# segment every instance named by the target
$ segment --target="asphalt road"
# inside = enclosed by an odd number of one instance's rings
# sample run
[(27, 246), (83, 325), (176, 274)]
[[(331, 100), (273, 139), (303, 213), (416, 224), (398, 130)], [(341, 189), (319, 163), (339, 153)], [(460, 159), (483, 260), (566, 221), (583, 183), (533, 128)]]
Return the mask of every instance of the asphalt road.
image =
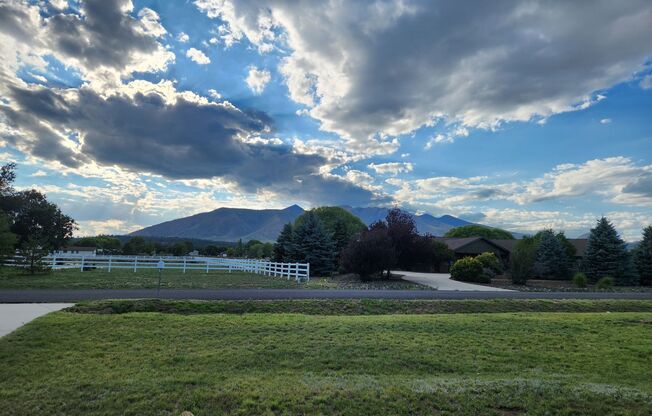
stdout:
[[(159, 298), (170, 299), (228, 300), (270, 300), (293, 299), (452, 299), (648, 299), (652, 299), (652, 292), (529, 292), (507, 291), (471, 291), (423, 290), (351, 290), (281, 289), (161, 289)], [(74, 302), (83, 300), (157, 298), (156, 289), (117, 290), (111, 289), (61, 290), (43, 289), (34, 289), (30, 290), (0, 290), (0, 303)]]

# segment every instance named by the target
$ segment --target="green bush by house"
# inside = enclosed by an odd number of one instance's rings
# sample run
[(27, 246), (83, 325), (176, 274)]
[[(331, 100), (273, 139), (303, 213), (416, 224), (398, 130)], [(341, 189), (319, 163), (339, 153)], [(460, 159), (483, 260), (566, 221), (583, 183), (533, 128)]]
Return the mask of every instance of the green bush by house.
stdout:
[(451, 278), (454, 280), (469, 282), (486, 283), (491, 283), (491, 278), (483, 273), (483, 267), (481, 262), (475, 258), (466, 257), (456, 261), (451, 268)]

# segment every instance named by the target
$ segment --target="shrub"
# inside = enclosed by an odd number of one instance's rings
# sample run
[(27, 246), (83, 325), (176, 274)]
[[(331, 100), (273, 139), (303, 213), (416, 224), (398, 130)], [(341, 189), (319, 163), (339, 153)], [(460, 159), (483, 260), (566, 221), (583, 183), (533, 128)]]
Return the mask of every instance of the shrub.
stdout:
[(573, 284), (577, 287), (580, 288), (586, 288), (587, 286), (588, 280), (585, 274), (580, 272), (577, 272), (572, 279)]
[(451, 277), (453, 280), (469, 282), (490, 283), (491, 279), (483, 273), (483, 267), (481, 262), (474, 258), (466, 257), (455, 262), (451, 268)]
[(476, 261), (477, 259), (482, 264), (483, 268), (487, 269), (495, 275), (502, 273), (502, 265), (499, 259), (494, 253), (490, 252), (485, 252), (475, 257)]
[(605, 289), (610, 289), (614, 284), (614, 279), (610, 276), (605, 276), (598, 280), (598, 281), (596, 285), (597, 288), (602, 290)]

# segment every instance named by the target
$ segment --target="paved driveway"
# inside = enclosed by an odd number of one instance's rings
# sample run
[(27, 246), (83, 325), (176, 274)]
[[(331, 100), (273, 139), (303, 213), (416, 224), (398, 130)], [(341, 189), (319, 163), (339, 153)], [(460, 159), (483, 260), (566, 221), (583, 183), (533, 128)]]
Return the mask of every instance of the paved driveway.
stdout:
[(0, 337), (8, 334), (14, 330), (34, 319), (41, 316), (74, 305), (69, 303), (28, 303), (26, 304), (0, 304)]
[(450, 274), (442, 273), (422, 273), (406, 271), (396, 271), (393, 273), (403, 275), (403, 279), (416, 283), (432, 287), (441, 290), (470, 291), (489, 291), (493, 292), (498, 291), (512, 291), (507, 289), (497, 288), (461, 282), (450, 279)]

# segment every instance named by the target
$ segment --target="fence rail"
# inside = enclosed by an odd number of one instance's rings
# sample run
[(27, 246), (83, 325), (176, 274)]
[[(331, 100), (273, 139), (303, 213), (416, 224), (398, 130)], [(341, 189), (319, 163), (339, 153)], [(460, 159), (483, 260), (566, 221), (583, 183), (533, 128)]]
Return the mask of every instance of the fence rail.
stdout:
[[(43, 265), (52, 269), (73, 269), (77, 268), (81, 271), (93, 269), (104, 269), (110, 272), (115, 269), (130, 269), (136, 272), (143, 269), (165, 269), (180, 270), (184, 273), (188, 271), (197, 270), (208, 272), (213, 271), (243, 271), (270, 276), (284, 277), (288, 279), (294, 279), (298, 281), (309, 280), (310, 274), (310, 265), (306, 263), (283, 263), (252, 259), (236, 259), (201, 257), (145, 256), (107, 256), (103, 255), (85, 256), (50, 255), (40, 259)], [(9, 266), (23, 267), (24, 263), (20, 257), (6, 259), (5, 264)]]

